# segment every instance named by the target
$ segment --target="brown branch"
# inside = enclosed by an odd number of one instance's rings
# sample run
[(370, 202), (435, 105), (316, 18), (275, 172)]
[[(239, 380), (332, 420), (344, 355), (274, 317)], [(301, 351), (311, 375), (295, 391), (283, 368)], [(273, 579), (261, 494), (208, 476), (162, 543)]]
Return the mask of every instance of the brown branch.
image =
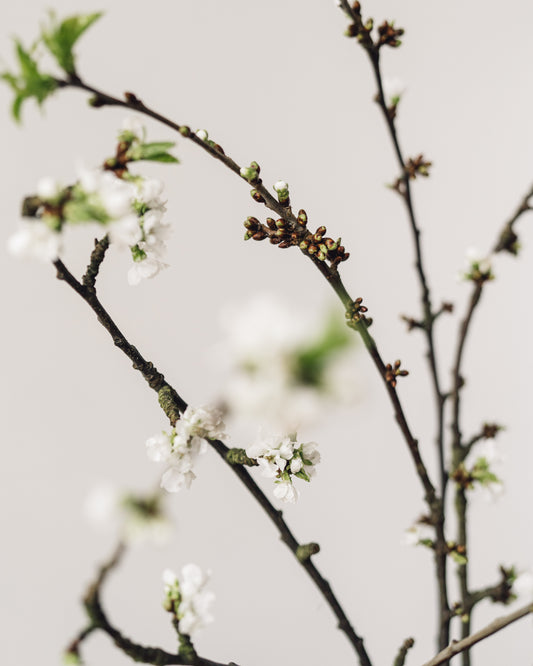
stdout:
[[(232, 457), (231, 451), (223, 442), (216, 440), (210, 442), (212, 446), (228, 464), (258, 502), (278, 529), (283, 540), (312, 579), (337, 618), (339, 630), (343, 631), (359, 657), (361, 666), (373, 666), (366, 651), (363, 640), (355, 631), (327, 581), (322, 577), (309, 556), (302, 558), (302, 552), (307, 552), (306, 545), (299, 544), (283, 519), (282, 513), (274, 507), (243, 466), (229, 463)], [(187, 404), (157, 370), (152, 363), (145, 360), (134, 346), (127, 341), (98, 299), (95, 290), (82, 285), (70, 272), (60, 259), (53, 262), (57, 270), (58, 278), (66, 282), (91, 308), (97, 316), (99, 321), (110, 334), (114, 342), (133, 362), (133, 367), (141, 372), (151, 388), (161, 394), (165, 394), (165, 400), (160, 399), (160, 403), (172, 424), (180, 413), (186, 410)], [(162, 661), (161, 664), (182, 663), (174, 661)], [(123, 643), (123, 651), (127, 647), (127, 643)], [(103, 575), (108, 574), (106, 569)]]
[(446, 662), (454, 656), (467, 650), (477, 643), (500, 631), (512, 623), (524, 617), (533, 612), (533, 602), (508, 615), (498, 618), (481, 630), (459, 641), (454, 642), (438, 654), (432, 659), (422, 666), (438, 666)]
[(422, 250), (420, 241), (421, 231), (417, 221), (412, 198), (409, 169), (401, 148), (395, 121), (395, 114), (388, 107), (384, 95), (380, 59), (380, 44), (372, 41), (370, 34), (362, 30), (363, 22), (359, 11), (355, 11), (346, 0), (341, 0), (340, 7), (354, 23), (361, 38), (357, 40), (364, 49), (370, 60), (378, 92), (376, 99), (386, 123), (400, 170), (399, 182), (402, 186), (398, 191), (404, 202), (414, 244), (415, 264), (420, 287), (423, 318), (420, 324), (425, 333), (427, 348), (427, 356), (435, 401), (437, 426), (436, 443), (439, 464), (441, 505), (440, 510), (432, 512), (436, 530), (435, 562), (437, 577), (439, 600), (439, 647), (444, 647), (449, 641), (450, 610), (447, 587), (447, 551), (444, 527), (445, 520), (444, 497), (447, 480), (444, 452), (444, 411), (447, 395), (442, 391), (437, 362), (434, 337), (434, 326), (440, 311), (433, 312), (430, 289), (424, 266)]
[(407, 638), (404, 642), (400, 648), (399, 652), (395, 659), (393, 666), (404, 666), (408, 651), (413, 647), (415, 642), (413, 638)]

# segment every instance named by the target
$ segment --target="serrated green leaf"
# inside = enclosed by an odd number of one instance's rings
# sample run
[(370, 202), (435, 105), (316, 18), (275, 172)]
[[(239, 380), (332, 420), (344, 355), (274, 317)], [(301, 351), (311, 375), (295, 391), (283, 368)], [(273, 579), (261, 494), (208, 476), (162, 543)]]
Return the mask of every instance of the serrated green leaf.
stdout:
[(60, 23), (58, 23), (54, 13), (50, 12), (50, 25), (48, 29), (42, 28), (41, 36), (44, 43), (48, 49), (55, 58), (59, 65), (66, 73), (70, 75), (75, 73), (75, 58), (73, 52), (73, 48), (75, 44), (85, 31), (96, 21), (102, 16), (102, 12), (98, 12), (85, 15), (76, 15), (68, 17)]
[(15, 49), (20, 71), (18, 75), (8, 72), (2, 72), (0, 76), (11, 88), (15, 94), (15, 98), (12, 107), (12, 114), (16, 121), (20, 123), (22, 105), (26, 99), (35, 98), (40, 107), (45, 99), (56, 90), (58, 84), (54, 78), (46, 74), (40, 72), (36, 60), (32, 57), (31, 50), (26, 50), (19, 40), (15, 40)]

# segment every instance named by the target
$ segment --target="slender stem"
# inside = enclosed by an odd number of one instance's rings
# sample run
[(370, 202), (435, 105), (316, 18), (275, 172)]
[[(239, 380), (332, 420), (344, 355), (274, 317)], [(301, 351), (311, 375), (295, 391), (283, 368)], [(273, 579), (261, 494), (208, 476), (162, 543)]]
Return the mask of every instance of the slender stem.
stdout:
[[(273, 506), (243, 466), (239, 465), (229, 465), (258, 502), (279, 530), (281, 537), (310, 576), (337, 618), (339, 629), (344, 632), (358, 656), (361, 666), (373, 666), (366, 651), (363, 640), (355, 631), (328, 583), (322, 576), (310, 559), (301, 557), (302, 548), (283, 519), (282, 513)], [(175, 405), (181, 413), (187, 408), (187, 404), (165, 380), (163, 375), (149, 362), (144, 359), (135, 347), (128, 342), (98, 299), (94, 287), (90, 289), (79, 282), (59, 259), (54, 262), (59, 279), (63, 280), (80, 295), (96, 314), (100, 322), (112, 337), (115, 344), (134, 362), (133, 367), (141, 372), (152, 389), (159, 392), (163, 389), (170, 391), (175, 400)], [(229, 449), (221, 441), (210, 441), (213, 447), (225, 461)], [(160, 663), (183, 663), (174, 661)]]
[(444, 451), (444, 411), (446, 396), (441, 387), (434, 338), (434, 326), (438, 313), (433, 312), (430, 289), (424, 266), (423, 256), (420, 239), (421, 231), (417, 221), (412, 198), (410, 179), (401, 147), (393, 113), (389, 109), (385, 100), (380, 62), (380, 46), (374, 43), (366, 31), (361, 31), (363, 24), (360, 14), (353, 9), (346, 0), (341, 0), (341, 8), (355, 24), (359, 32), (364, 37), (360, 41), (370, 60), (378, 92), (377, 100), (386, 123), (400, 170), (400, 176), (403, 187), (400, 192), (405, 205), (414, 245), (415, 265), (421, 292), (421, 299), (423, 316), (422, 327), (426, 337), (427, 351), (426, 356), (428, 360), (436, 410), (436, 421), (437, 425), (436, 440), (440, 479), (441, 509), (434, 514), (436, 533), (435, 562), (439, 602), (439, 628), (438, 647), (442, 648), (449, 643), (450, 617), (447, 584), (447, 552), (445, 530), (445, 492), (447, 480)]
[(481, 630), (459, 641), (454, 642), (429, 661), (423, 664), (423, 666), (440, 666), (456, 655), (470, 648), (477, 643), (498, 632), (518, 620), (533, 612), (533, 602), (508, 615), (496, 619)]

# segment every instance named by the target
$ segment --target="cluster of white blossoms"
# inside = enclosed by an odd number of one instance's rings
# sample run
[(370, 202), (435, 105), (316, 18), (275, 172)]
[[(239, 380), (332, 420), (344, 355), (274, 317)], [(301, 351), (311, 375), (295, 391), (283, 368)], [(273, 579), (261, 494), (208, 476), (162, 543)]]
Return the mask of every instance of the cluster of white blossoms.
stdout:
[(166, 569), (163, 573), (163, 579), (166, 597), (164, 603), (166, 610), (175, 614), (179, 621), (178, 627), (181, 634), (191, 635), (195, 631), (204, 627), (214, 619), (210, 612), (210, 608), (215, 598), (214, 592), (204, 590), (205, 585), (209, 578), (209, 574), (204, 574), (196, 564), (188, 564), (183, 567), (179, 578), (172, 570)]
[(122, 537), (129, 545), (149, 542), (159, 546), (165, 545), (170, 539), (174, 530), (173, 523), (165, 514), (161, 496), (152, 494), (147, 496), (129, 493), (122, 493), (113, 485), (105, 483), (93, 488), (86, 497), (83, 508), (86, 517), (96, 528), (108, 531), (119, 532)]
[[(9, 239), (8, 248), (12, 254), (50, 261), (56, 260), (63, 251), (63, 229), (67, 226), (93, 222), (105, 227), (113, 244), (130, 249), (134, 263), (128, 273), (129, 285), (137, 285), (142, 279), (154, 277), (167, 265), (163, 260), (166, 249), (165, 243), (170, 233), (170, 226), (163, 218), (166, 208), (162, 199), (163, 185), (161, 181), (132, 174), (125, 170), (119, 175), (111, 169), (79, 167), (77, 182), (71, 187), (66, 187), (51, 178), (43, 178), (38, 182), (36, 194), (41, 204), (37, 211), (37, 219), (27, 222)], [(124, 122), (119, 140), (127, 139), (133, 157), (143, 145), (145, 131), (142, 125), (134, 119), (129, 119)], [(132, 158), (130, 160), (151, 158)], [(172, 144), (154, 144), (167, 146)]]
[(205, 407), (194, 409), (189, 406), (170, 433), (164, 432), (149, 438), (146, 442), (147, 455), (153, 462), (164, 462), (168, 466), (161, 478), (161, 487), (170, 492), (177, 492), (183, 488), (188, 489), (196, 477), (193, 471), (194, 464), (199, 455), (205, 452), (207, 447), (207, 439), (221, 439), (225, 437), (222, 415), (219, 410)]
[(257, 462), (263, 476), (275, 479), (274, 495), (285, 502), (294, 503), (298, 499), (299, 493), (293, 484), (294, 476), (309, 482), (316, 470), (316, 466), (320, 461), (320, 454), (317, 449), (318, 445), (314, 442), (299, 444), (291, 437), (273, 436), (248, 447), (246, 451), (247, 456)]

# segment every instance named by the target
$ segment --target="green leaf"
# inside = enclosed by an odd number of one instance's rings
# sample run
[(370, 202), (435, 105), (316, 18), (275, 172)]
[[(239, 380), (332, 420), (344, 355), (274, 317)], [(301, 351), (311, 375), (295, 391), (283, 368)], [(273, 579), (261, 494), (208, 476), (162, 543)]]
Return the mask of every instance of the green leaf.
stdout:
[(324, 329), (315, 340), (307, 346), (296, 351), (292, 360), (294, 382), (298, 384), (320, 388), (324, 385), (324, 374), (329, 363), (342, 351), (353, 343), (353, 338), (336, 316), (331, 315), (328, 320)]
[(15, 94), (15, 98), (12, 107), (12, 115), (18, 123), (21, 119), (21, 109), (23, 104), (27, 99), (35, 98), (40, 107), (47, 97), (55, 91), (58, 85), (56, 79), (39, 71), (37, 62), (32, 55), (33, 49), (26, 50), (19, 40), (15, 40), (15, 49), (20, 71), (18, 75), (6, 71), (0, 74), (0, 78), (6, 82), (11, 88)]
[(134, 160), (142, 160), (163, 162), (172, 163), (178, 163), (178, 160), (167, 151), (176, 145), (172, 142), (154, 142), (152, 143), (145, 143), (138, 146), (131, 152), (135, 155)]
[(96, 21), (102, 16), (102, 12), (98, 12), (85, 15), (76, 15), (68, 17), (59, 24), (54, 13), (50, 11), (50, 24), (48, 28), (43, 27), (41, 34), (42, 40), (48, 49), (55, 58), (62, 69), (69, 75), (75, 74), (75, 58), (73, 52), (73, 48), (75, 44), (85, 31)]

